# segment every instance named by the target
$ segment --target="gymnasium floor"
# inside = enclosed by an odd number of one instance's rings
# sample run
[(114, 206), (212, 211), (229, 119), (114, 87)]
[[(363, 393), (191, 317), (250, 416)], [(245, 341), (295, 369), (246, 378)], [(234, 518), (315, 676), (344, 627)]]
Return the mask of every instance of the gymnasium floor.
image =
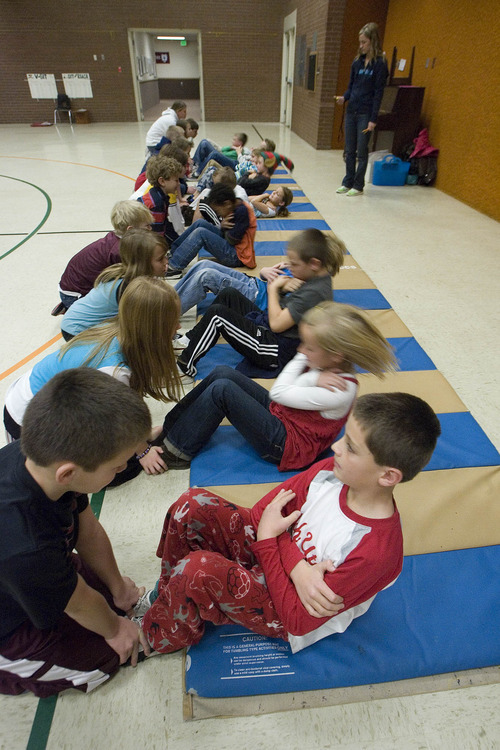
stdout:
[[(333, 229), (343, 238), (351, 252), (408, 327), (496, 446), (500, 447), (498, 392), (499, 355), (498, 350), (498, 224), (433, 188), (368, 188), (361, 198), (334, 195), (344, 173), (341, 151), (319, 152), (278, 124), (202, 123), (199, 134), (227, 144), (235, 131), (247, 131), (251, 145), (260, 139), (257, 133), (273, 138), (296, 165), (294, 178)], [(71, 691), (58, 698), (46, 747), (51, 749), (134, 748), (181, 750), (202, 746), (205, 750), (286, 748), (292, 750), (306, 747), (387, 750), (495, 748), (500, 746), (499, 685), (254, 717), (182, 722), (181, 655), (156, 658), (134, 670), (128, 669), (87, 697)], [(136, 174), (144, 159), (144, 139), (148, 122), (54, 127), (0, 126), (0, 261), (0, 301), (3, 323), (0, 371), (0, 395), (2, 399), (9, 384), (38, 358), (56, 346), (60, 320), (48, 314), (58, 300), (57, 283), (66, 262), (79, 249), (109, 230), (109, 212), (115, 201), (129, 197)], [(153, 553), (166, 509), (187, 485), (189, 472), (174, 472), (158, 477), (141, 476), (129, 485), (106, 493), (101, 519), (113, 542), (121, 569), (141, 584), (155, 581), (157, 564)], [(35, 716), (39, 702), (29, 694), (14, 698), (0, 696), (0, 749), (45, 748), (43, 720)], [(150, 403), (156, 424), (162, 419), (163, 407)], [(474, 604), (465, 596), (461, 611)]]

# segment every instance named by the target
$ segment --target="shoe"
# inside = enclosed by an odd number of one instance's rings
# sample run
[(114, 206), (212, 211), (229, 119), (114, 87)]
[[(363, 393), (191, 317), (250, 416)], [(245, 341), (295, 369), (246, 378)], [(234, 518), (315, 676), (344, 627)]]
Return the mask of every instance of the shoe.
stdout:
[(173, 454), (167, 447), (163, 442), (162, 449), (162, 457), (166, 462), (169, 470), (182, 470), (190, 468), (191, 460), (184, 459)]
[(183, 269), (179, 269), (171, 268), (169, 267), (166, 272), (165, 274), (165, 278), (170, 279), (179, 279), (182, 277), (183, 273)]
[(139, 628), (142, 624), (142, 619), (151, 606), (156, 597), (156, 595), (152, 601), (152, 596), (155, 592), (155, 588), (145, 592), (139, 599), (136, 604), (133, 608), (134, 614), (131, 619), (139, 625)]
[(53, 308), (50, 315), (55, 316), (64, 315), (67, 309), (64, 304), (61, 302)]
[(189, 338), (184, 334), (175, 334), (173, 341), (173, 348), (174, 352), (180, 352), (184, 350), (188, 346), (190, 342)]
[(338, 189), (337, 187), (336, 193), (339, 194), (344, 194), (348, 192), (349, 190), (350, 189), (342, 185)]
[(358, 196), (363, 194), (363, 191), (352, 188), (347, 192), (347, 197), (351, 197)]

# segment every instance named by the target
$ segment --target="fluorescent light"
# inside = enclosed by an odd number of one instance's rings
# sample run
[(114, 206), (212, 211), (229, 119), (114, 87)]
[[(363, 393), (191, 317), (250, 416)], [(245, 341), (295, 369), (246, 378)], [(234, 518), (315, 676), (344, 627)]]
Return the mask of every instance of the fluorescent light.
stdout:
[(156, 38), (159, 40), (177, 40), (181, 41), (185, 40), (185, 36), (157, 36)]

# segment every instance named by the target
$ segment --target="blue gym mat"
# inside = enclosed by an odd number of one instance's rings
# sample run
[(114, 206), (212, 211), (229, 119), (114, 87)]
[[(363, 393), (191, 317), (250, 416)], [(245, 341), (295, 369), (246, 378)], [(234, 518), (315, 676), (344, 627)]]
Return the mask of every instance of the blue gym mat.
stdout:
[(393, 586), (379, 593), (367, 613), (356, 619), (344, 633), (332, 635), (294, 655), (286, 642), (257, 635), (236, 625), (217, 627), (208, 625), (202, 641), (189, 649), (186, 661), (186, 692), (203, 697), (227, 697), (322, 689), (371, 684), (496, 665), (500, 663), (500, 639), (497, 632), (500, 619), (500, 598), (497, 593), (500, 576), (500, 545), (406, 557), (401, 575)]
[[(192, 486), (210, 486), (281, 482), (294, 475), (298, 471), (280, 472), (277, 466), (261, 459), (247, 442), (233, 426), (223, 425), (218, 428), (208, 443), (192, 461), (190, 479)], [(424, 471), (432, 471), (479, 466), (496, 466), (500, 461), (500, 457), (496, 449), (469, 412), (439, 414), (442, 432), (431, 460)]]

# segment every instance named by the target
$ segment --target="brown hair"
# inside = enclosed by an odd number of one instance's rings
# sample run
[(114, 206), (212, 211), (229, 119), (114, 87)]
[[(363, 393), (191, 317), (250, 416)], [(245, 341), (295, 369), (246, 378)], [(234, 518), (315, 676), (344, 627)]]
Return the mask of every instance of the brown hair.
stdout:
[(140, 396), (124, 384), (97, 369), (81, 367), (63, 371), (51, 378), (29, 402), (24, 416), (21, 437), (21, 452), (39, 466), (46, 467), (56, 462), (71, 461), (87, 472), (95, 471), (102, 464), (109, 461), (128, 448), (132, 449), (146, 440), (151, 431), (151, 418), (148, 408)]
[(364, 395), (356, 401), (353, 411), (353, 415), (363, 429), (365, 442), (378, 466), (387, 466), (399, 469), (403, 474), (402, 482), (409, 481), (425, 467), (430, 459), (441, 431), (439, 420), (429, 404), (418, 397), (407, 393), (375, 393)]
[(145, 229), (130, 229), (125, 233), (120, 242), (120, 252), (121, 262), (103, 270), (96, 279), (94, 286), (111, 281), (123, 279), (120, 291), (121, 295), (131, 280), (139, 276), (153, 276), (152, 259), (159, 246), (167, 253), (168, 248), (165, 238), (159, 234)]
[(129, 386), (143, 396), (147, 395), (162, 402), (179, 399), (182, 388), (172, 344), (172, 340), (177, 328), (180, 312), (180, 301), (177, 293), (166, 281), (159, 278), (142, 276), (132, 280), (124, 292), (119, 304), (118, 316), (107, 323), (84, 330), (61, 347), (60, 355), (64, 354), (69, 348), (94, 342), (95, 346), (84, 361), (83, 366), (88, 366), (91, 361), (95, 368), (104, 359), (115, 337), (118, 339), (123, 355), (123, 364), (129, 367), (131, 373)]
[(181, 176), (182, 170), (182, 166), (179, 162), (172, 158), (158, 155), (159, 156), (153, 156), (148, 160), (146, 168), (146, 177), (149, 183), (155, 187), (159, 186), (158, 182), (159, 178), (168, 179)]
[(304, 230), (296, 235), (288, 244), (289, 248), (296, 252), (300, 259), (305, 262), (308, 262), (314, 258), (320, 261), (322, 266), (327, 269), (332, 277), (339, 272), (344, 260), (344, 255), (347, 251), (344, 242), (332, 232), (328, 235), (323, 234), (320, 230), (312, 228)]

